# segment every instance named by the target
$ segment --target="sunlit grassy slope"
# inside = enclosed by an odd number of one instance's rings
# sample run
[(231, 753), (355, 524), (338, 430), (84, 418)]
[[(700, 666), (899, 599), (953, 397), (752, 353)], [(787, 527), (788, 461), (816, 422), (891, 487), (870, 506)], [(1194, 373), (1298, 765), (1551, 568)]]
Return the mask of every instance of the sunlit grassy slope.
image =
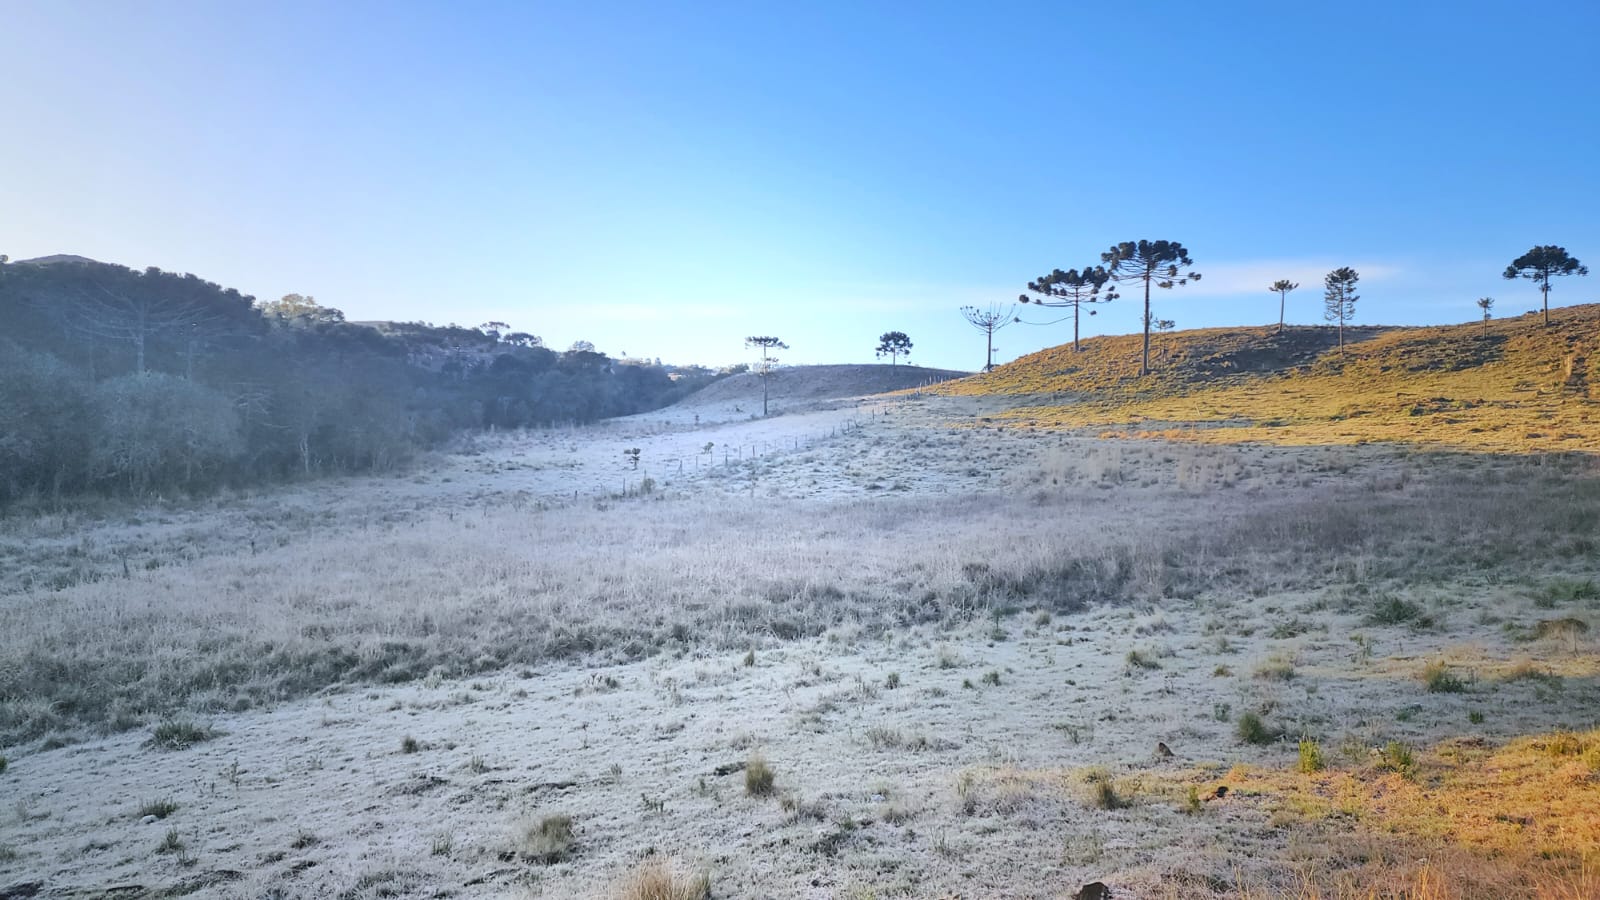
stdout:
[(1069, 344), (1035, 353), (988, 373), (939, 386), (943, 394), (1015, 396), (1022, 404), (1002, 415), (1013, 422), (1050, 427), (1091, 427), (1212, 442), (1261, 441), (1282, 444), (1341, 444), (1392, 441), (1467, 450), (1508, 451), (1600, 450), (1600, 372), (1591, 373), (1591, 358), (1600, 347), (1600, 304), (1555, 309), (1548, 328), (1534, 315), (1457, 326), (1346, 329), (1346, 346), (1341, 354), (1331, 328), (1295, 327), (1280, 335), (1272, 328), (1207, 329), (1152, 336), (1152, 375), (1138, 377), (1140, 335), (1093, 338), (1075, 353)]

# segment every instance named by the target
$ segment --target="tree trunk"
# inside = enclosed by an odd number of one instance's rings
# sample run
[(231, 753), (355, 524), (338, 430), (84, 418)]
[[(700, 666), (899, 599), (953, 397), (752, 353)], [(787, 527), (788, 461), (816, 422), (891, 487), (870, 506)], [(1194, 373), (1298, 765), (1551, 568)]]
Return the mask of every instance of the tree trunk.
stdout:
[(1284, 331), (1285, 312), (1286, 302), (1286, 292), (1280, 292), (1280, 322), (1278, 330), (1280, 334)]
[(1073, 345), (1075, 353), (1080, 350), (1079, 341), (1079, 324), (1080, 304), (1075, 302), (1073, 305), (1074, 311), (1074, 336)]
[(1548, 308), (1548, 289), (1549, 291), (1548, 273), (1545, 273), (1542, 279), (1543, 317), (1543, 323), (1547, 327), (1550, 323)]
[(1147, 274), (1144, 280), (1144, 309), (1143, 332), (1143, 349), (1141, 367), (1141, 377), (1148, 376), (1149, 370), (1150, 328), (1151, 324), (1150, 307), (1150, 276)]

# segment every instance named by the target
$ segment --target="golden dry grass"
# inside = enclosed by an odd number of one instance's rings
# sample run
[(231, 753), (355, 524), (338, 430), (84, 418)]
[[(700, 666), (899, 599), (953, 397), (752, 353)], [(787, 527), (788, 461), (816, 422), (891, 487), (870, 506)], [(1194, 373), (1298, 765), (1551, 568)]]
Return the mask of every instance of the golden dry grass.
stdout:
[(668, 861), (658, 856), (652, 856), (640, 864), (625, 877), (616, 888), (614, 895), (619, 900), (706, 900), (711, 894), (709, 875), (702, 873), (687, 875), (677, 873)]
[[(1322, 864), (1302, 867), (1296, 897), (1591, 897), (1600, 895), (1600, 875), (1594, 868), (1600, 846), (1600, 729), (1580, 733), (1559, 732), (1519, 738), (1497, 748), (1473, 738), (1455, 739), (1416, 753), (1416, 770), (1409, 778), (1372, 764), (1302, 774), (1290, 769), (1236, 769), (1228, 779), (1249, 803), (1263, 807), (1285, 828), (1307, 825), (1326, 830), (1329, 840), (1358, 842), (1333, 848)], [(1374, 850), (1373, 841), (1389, 842), (1389, 850)]]
[(1360, 331), (1343, 352), (1329, 348), (1329, 329), (1298, 328), (1281, 335), (1264, 328), (1198, 330), (1157, 337), (1156, 372), (1137, 379), (1137, 335), (1091, 339), (1078, 354), (1059, 346), (1024, 358), (985, 375), (939, 386), (936, 390), (952, 395), (1050, 398), (1048, 402), (1021, 406), (997, 416), (1010, 422), (1045, 427), (1121, 429), (1109, 435), (1154, 436), (1215, 443), (1254, 441), (1287, 445), (1334, 445), (1386, 441), (1472, 451), (1509, 452), (1600, 451), (1600, 383), (1592, 374), (1591, 358), (1600, 347), (1600, 306), (1588, 305), (1557, 310), (1550, 328), (1527, 316), (1469, 325)]

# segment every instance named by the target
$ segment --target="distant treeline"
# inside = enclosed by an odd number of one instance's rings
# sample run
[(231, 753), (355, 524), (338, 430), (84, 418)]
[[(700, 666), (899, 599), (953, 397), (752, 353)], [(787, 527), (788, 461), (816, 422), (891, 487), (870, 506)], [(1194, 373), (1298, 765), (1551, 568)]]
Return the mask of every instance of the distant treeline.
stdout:
[(325, 474), (382, 470), (462, 429), (512, 428), (594, 420), (660, 408), (714, 380), (718, 374), (700, 367), (670, 369), (655, 361), (613, 360), (584, 342), (563, 353), (545, 348), (539, 338), (492, 323), (479, 328), (347, 323), (340, 312), (295, 294), (267, 304), (191, 275), (128, 268), (69, 257), (7, 264), (0, 256), (0, 505), (23, 498), (92, 493), (145, 495), (165, 491), (194, 491)]

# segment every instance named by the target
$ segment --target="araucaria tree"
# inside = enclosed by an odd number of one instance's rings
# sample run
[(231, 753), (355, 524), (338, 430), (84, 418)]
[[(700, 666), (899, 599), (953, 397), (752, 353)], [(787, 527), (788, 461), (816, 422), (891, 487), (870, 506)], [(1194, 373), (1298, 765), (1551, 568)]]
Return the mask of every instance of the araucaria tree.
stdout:
[(1285, 323), (1286, 294), (1298, 288), (1300, 284), (1282, 278), (1269, 286), (1269, 291), (1280, 293), (1280, 321), (1278, 330), (1279, 334), (1284, 331)]
[(762, 355), (761, 360), (755, 372), (761, 380), (763, 392), (763, 418), (768, 414), (768, 380), (778, 361), (776, 357), (771, 355), (771, 351), (777, 349), (789, 349), (789, 345), (785, 344), (780, 338), (771, 336), (752, 336), (745, 339), (745, 348), (760, 347)]
[(993, 352), (993, 336), (995, 332), (1021, 320), (1014, 315), (1015, 307), (1002, 313), (999, 305), (992, 305), (985, 309), (969, 306), (961, 307), (963, 317), (976, 328), (985, 333), (987, 340), (986, 361), (983, 371), (988, 372), (993, 368), (992, 356)]
[(1503, 277), (1509, 280), (1521, 277), (1539, 282), (1543, 299), (1543, 310), (1544, 324), (1549, 325), (1548, 298), (1551, 277), (1588, 274), (1588, 269), (1562, 247), (1550, 245), (1535, 247), (1512, 262), (1503, 273)]
[(1337, 323), (1338, 329), (1338, 344), (1341, 354), (1343, 349), (1343, 329), (1345, 322), (1353, 318), (1355, 302), (1360, 298), (1354, 293), (1360, 275), (1351, 267), (1341, 267), (1325, 275), (1325, 320)]
[(1170, 289), (1201, 278), (1201, 274), (1185, 270), (1193, 264), (1188, 252), (1180, 242), (1163, 240), (1155, 241), (1142, 240), (1135, 242), (1123, 242), (1113, 246), (1100, 257), (1107, 266), (1111, 279), (1120, 282), (1142, 282), (1144, 295), (1143, 342), (1141, 377), (1149, 373), (1150, 330), (1151, 326), (1150, 295), (1151, 287)]
[[(1034, 296), (1023, 294), (1018, 297), (1020, 304), (1033, 303), (1044, 307), (1071, 308), (1074, 327), (1073, 350), (1079, 350), (1080, 313), (1083, 306), (1119, 299), (1114, 287), (1101, 293), (1111, 276), (1103, 266), (1085, 266), (1083, 270), (1073, 269), (1065, 271), (1058, 269), (1027, 284), (1027, 288)], [(1094, 315), (1096, 311), (1091, 309), (1088, 314)]]
[(1477, 299), (1476, 304), (1482, 312), (1482, 316), (1484, 333), (1487, 334), (1488, 330), (1488, 325), (1492, 317), (1492, 309), (1495, 302), (1490, 296)]
[(892, 368), (897, 364), (897, 357), (901, 355), (908, 355), (914, 345), (906, 333), (898, 331), (890, 331), (881, 335), (879, 344), (876, 349), (876, 356), (880, 358), (886, 355), (890, 356)]

